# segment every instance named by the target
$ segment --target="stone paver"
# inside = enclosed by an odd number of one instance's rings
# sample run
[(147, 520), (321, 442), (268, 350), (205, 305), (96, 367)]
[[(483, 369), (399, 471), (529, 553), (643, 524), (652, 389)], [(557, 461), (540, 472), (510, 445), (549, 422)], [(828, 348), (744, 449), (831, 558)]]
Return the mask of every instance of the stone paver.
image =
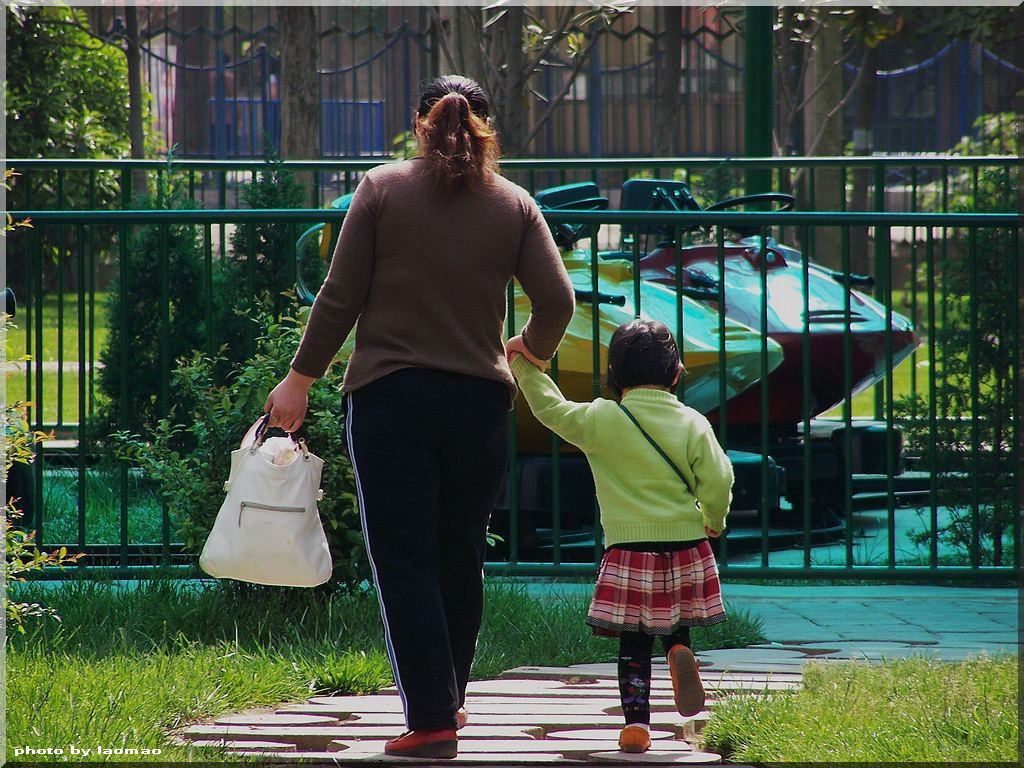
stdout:
[[(545, 735), (545, 739), (598, 740), (602, 739), (616, 741), (619, 733), (619, 728), (613, 729), (586, 729), (549, 731)], [(649, 735), (652, 740), (673, 739), (678, 735), (673, 731), (652, 729)], [(685, 742), (679, 742), (678, 749), (691, 749), (690, 745)]]
[[(702, 751), (700, 735), (712, 709), (725, 698), (736, 695), (757, 696), (799, 688), (805, 663), (877, 662), (917, 656), (950, 661), (1018, 651), (1017, 594), (1012, 590), (885, 586), (863, 587), (768, 587), (725, 584), (727, 604), (761, 617), (769, 642), (748, 648), (717, 650), (699, 654), (700, 673), (709, 697), (706, 710), (686, 719), (675, 713), (668, 669), (663, 657), (654, 660), (651, 698), (653, 749), (642, 755), (620, 753), (616, 746), (621, 722), (615, 663), (595, 663), (553, 667), (531, 666), (506, 670), (499, 679), (471, 682), (466, 699), (471, 721), (460, 733), (460, 756), (453, 763), (478, 765), (557, 764), (715, 764), (721, 756)], [(435, 765), (441, 762), (384, 756), (384, 741), (405, 730), (400, 697), (393, 687), (369, 696), (318, 696), (271, 710), (230, 715), (187, 728), (180, 736), (197, 745), (222, 745), (239, 755), (280, 755), (289, 760), (312, 759), (346, 765), (406, 763)], [(590, 592), (590, 585), (566, 585), (567, 591)]]
[[(529, 667), (529, 680), (514, 677), (474, 683), (466, 702), (471, 721), (460, 733), (460, 762), (505, 763), (514, 755), (514, 762), (579, 763), (633, 758), (618, 752), (617, 741), (622, 722), (616, 681), (604, 676), (599, 683), (579, 684), (580, 679), (595, 679), (594, 670), (605, 676), (610, 665), (577, 665), (560, 668)], [(181, 736), (195, 744), (224, 745), (237, 754), (274, 754), (276, 744), (290, 758), (332, 758), (346, 763), (415, 762), (408, 759), (394, 760), (383, 754), (385, 740), (405, 730), (398, 691), (390, 689), (371, 696), (317, 696), (302, 704), (283, 705), (275, 712), (252, 712), (218, 718), (218, 722), (189, 726)], [(718, 763), (721, 756), (699, 750), (699, 735), (709, 716), (707, 710), (687, 719), (675, 712), (667, 666), (658, 663), (653, 670), (652, 701), (653, 738), (657, 746), (643, 763)], [(762, 691), (799, 685), (797, 677), (774, 683), (770, 675), (753, 672), (731, 673), (703, 670), (712, 705), (717, 691)], [(768, 656), (794, 658), (798, 651), (769, 651)]]
[(624, 762), (632, 764), (713, 764), (721, 761), (721, 755), (696, 751), (692, 752), (669, 752), (653, 749), (643, 754), (628, 754), (621, 752), (600, 752), (591, 754), (591, 758)]

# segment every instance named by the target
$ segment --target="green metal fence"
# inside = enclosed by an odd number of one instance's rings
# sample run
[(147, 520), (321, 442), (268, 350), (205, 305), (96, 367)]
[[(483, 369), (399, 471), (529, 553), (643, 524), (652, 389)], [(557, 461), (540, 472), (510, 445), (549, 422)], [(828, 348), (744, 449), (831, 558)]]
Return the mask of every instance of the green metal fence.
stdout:
[[(531, 191), (577, 181), (595, 181), (603, 190), (616, 191), (627, 178), (643, 175), (659, 178), (678, 178), (691, 182), (696, 191), (710, 198), (744, 193), (744, 173), (753, 170), (769, 170), (774, 190), (799, 192), (805, 197), (804, 209), (838, 211), (859, 209), (881, 211), (946, 212), (951, 202), (960, 202), (969, 210), (977, 192), (980, 176), (988, 169), (1009, 169), (1014, 185), (1021, 186), (1021, 158), (1010, 155), (978, 156), (880, 156), (753, 158), (728, 157), (529, 159), (503, 159), (502, 173)], [(179, 160), (171, 163), (155, 160), (8, 159), (7, 166), (22, 175), (15, 182), (11, 207), (26, 209), (97, 209), (105, 206), (131, 208), (132, 174), (140, 174), (150, 189), (170, 171), (185, 176), (190, 197), (208, 208), (238, 208), (240, 190), (268, 163), (257, 160)], [(296, 173), (306, 172), (307, 203), (318, 206), (352, 190), (363, 172), (390, 160), (383, 158), (283, 162), (280, 167)]]
[[(767, 275), (775, 243), (797, 237), (807, 258), (791, 260), (804, 289), (799, 363), (805, 384), (818, 361), (812, 358), (810, 339), (813, 311), (806, 291), (818, 232), (838, 231), (840, 258), (833, 277), (845, 290), (845, 306), (835, 323), (842, 339), (832, 365), (842, 366), (846, 396), (838, 410), (824, 419), (806, 398), (791, 433), (777, 434), (767, 416), (775, 399), (793, 397), (760, 384), (758, 428), (738, 435), (730, 425), (726, 386), (731, 368), (724, 342), (716, 352), (720, 441), (748, 459), (746, 481), (757, 494), (746, 520), (736, 517), (717, 554), (727, 578), (1007, 579), (1019, 574), (1021, 562), (1021, 477), (1019, 324), (995, 340), (981, 322), (994, 314), (1020, 317), (1020, 215), (999, 213), (687, 212), (547, 212), (548, 223), (581, 226), (582, 247), (573, 254), (590, 286), (579, 284), (591, 315), (591, 395), (601, 387), (600, 333), (602, 244), (617, 230), (627, 234), (619, 260), (638, 262), (640, 241), (627, 233), (647, 227), (667, 228), (675, 245), (702, 243), (713, 250), (722, 274), (738, 228), (754, 228), (748, 246), (760, 284), (760, 322), (747, 329), (759, 335), (762, 374), (774, 349), (767, 335)], [(95, 400), (96, 323), (95, 242), (99, 232), (109, 236), (123, 287), (134, 256), (127, 247), (133, 227), (155, 226), (158, 233), (157, 313), (160, 331), (160, 415), (166, 414), (171, 363), (167, 350), (170, 311), (169, 284), (174, 257), (168, 246), (170, 227), (195, 227), (203, 247), (205, 280), (200, 302), (209, 317), (218, 229), (278, 225), (293, 235), (312, 223), (342, 221), (343, 212), (330, 210), (21, 210), (11, 215), (31, 219), (33, 228), (15, 235), (26, 242), (23, 266), (27, 281), (18, 315), (29, 363), (10, 391), (23, 386), (33, 428), (56, 428), (63, 441), (38, 451), (28, 480), (35, 499), (31, 523), (44, 549), (64, 544), (89, 554), (81, 568), (104, 567), (124, 574), (146, 564), (178, 564), (195, 574), (193, 559), (184, 553), (163, 504), (153, 530), (137, 531), (132, 496), (142, 494), (146, 480), (124, 460), (108, 484), (89, 478), (90, 445), (80, 443), (81, 415), (91, 413)], [(513, 430), (509, 483), (495, 524), (503, 524), (500, 557), (487, 565), (492, 573), (571, 575), (592, 573), (602, 550), (593, 499), (566, 501), (564, 491), (581, 464), (553, 438), (549, 449), (531, 456), (520, 455), (517, 430)], [(886, 370), (864, 415), (858, 414), (851, 370), (858, 338), (850, 291), (858, 279), (850, 267), (852, 235), (869, 227), (875, 272), (874, 297), (885, 309), (882, 364)], [(681, 288), (683, 248), (676, 248), (674, 299), (680, 347), (687, 350), (683, 319), (692, 301), (716, 312), (720, 338), (726, 338), (728, 280), (720, 282), (715, 302), (696, 302)], [(47, 242), (57, 244), (57, 258), (74, 276), (74, 320), (66, 316), (63, 282), (58, 282), (56, 310), (42, 291)], [(923, 345), (911, 355), (909, 377), (895, 375), (895, 311), (906, 313)], [(524, 467), (540, 465), (547, 480), (536, 487), (532, 520), (525, 516), (521, 496)], [(623, 162), (560, 163), (559, 175), (627, 172)], [(817, 477), (808, 469), (820, 459), (822, 421), (827, 429), (836, 471)], [(645, 281), (634, 267), (621, 300), (640, 314)], [(837, 503), (825, 524), (818, 519), (819, 491), (832, 489)], [(111, 496), (110, 519), (99, 520), (89, 497), (96, 492)], [(47, 365), (47, 321), (56, 319), (56, 356)], [(965, 370), (964, 400), (942, 378)], [(796, 481), (782, 482), (777, 463), (805, 469)], [(993, 269), (993, 253), (999, 256), (997, 283), (981, 281), (982, 270)], [(509, 334), (516, 331), (515, 290), (510, 288)], [(911, 515), (921, 524), (919, 544), (906, 532)], [(68, 391), (75, 393), (78, 418), (67, 418)], [(74, 361), (68, 361), (65, 337), (75, 330)], [(888, 167), (873, 160), (852, 160), (848, 167)], [(546, 169), (523, 164), (531, 182)], [(965, 266), (963, 282), (953, 281), (955, 264)], [(554, 376), (562, 374), (559, 355), (553, 365)], [(128, 374), (122, 368), (121, 391), (126, 391)], [(948, 158), (930, 167), (952, 168)], [(994, 285), (1002, 291), (993, 310)], [(814, 160), (793, 165), (815, 168)]]

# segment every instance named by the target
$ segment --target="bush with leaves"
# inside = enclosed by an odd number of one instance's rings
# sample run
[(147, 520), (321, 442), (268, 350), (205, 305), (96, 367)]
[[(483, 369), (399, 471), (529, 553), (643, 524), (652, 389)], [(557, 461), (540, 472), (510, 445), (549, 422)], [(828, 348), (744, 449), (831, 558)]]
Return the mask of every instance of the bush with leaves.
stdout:
[[(215, 345), (224, 349), (213, 380), (222, 384), (231, 365), (245, 360), (251, 353), (258, 329), (251, 318), (265, 311), (294, 314), (295, 300), (282, 293), (294, 285), (294, 243), (297, 236), (296, 226), (271, 222), (238, 226), (231, 235), (229, 252), (212, 262), (212, 296), (207, 296), (201, 229), (195, 225), (143, 225), (136, 230), (129, 243), (127, 307), (123, 307), (119, 281), (114, 281), (107, 297), (110, 333), (101, 357), (105, 367), (100, 371), (99, 386), (109, 402), (95, 427), (95, 439), (101, 440), (115, 428), (145, 433), (159, 420), (161, 309), (160, 262), (166, 228), (169, 312), (168, 359), (171, 363), (206, 346), (205, 301), (212, 301), (212, 327), (209, 333)], [(301, 206), (303, 191), (278, 159), (272, 159), (242, 192), (242, 200), (252, 209), (285, 208)], [(135, 207), (147, 210), (185, 210), (198, 207), (189, 195), (183, 175), (176, 171), (170, 158), (165, 173), (158, 179), (156, 195), (136, 200)], [(128, 335), (128, 423), (120, 419), (121, 336)], [(183, 393), (171, 387), (168, 407), (191, 408)], [(127, 311), (127, 322), (122, 322), (122, 311)]]
[[(922, 467), (936, 475), (936, 504), (949, 509), (948, 522), (937, 531), (919, 530), (913, 536), (918, 545), (929, 543), (934, 536), (954, 550), (956, 559), (969, 563), (976, 540), (980, 564), (1003, 565), (1010, 557), (1003, 538), (1012, 532), (1014, 517), (1014, 485), (1019, 482), (1020, 458), (1012, 448), (1019, 439), (1021, 418), (1013, 391), (1016, 380), (1014, 340), (1022, 308), (1012, 277), (1016, 267), (1012, 229), (981, 227), (976, 230), (973, 256), (967, 232), (959, 232), (937, 264), (939, 276), (935, 290), (941, 291), (944, 316), (940, 327), (933, 329), (936, 349), (934, 402), (937, 419), (934, 432), (929, 422), (929, 401), (919, 393), (894, 401), (895, 411), (904, 428), (909, 451), (919, 455)], [(976, 185), (951, 198), (951, 210), (962, 212), (1012, 212), (1017, 188), (1009, 167), (983, 171)], [(994, 151), (996, 144), (1005, 140), (1002, 121), (985, 115), (975, 124), (979, 136), (970, 140), (973, 149)], [(928, 290), (927, 281), (916, 275), (924, 290)]]
[[(294, 246), (300, 230), (294, 224), (274, 222), (238, 225), (230, 239), (231, 249), (217, 275), (215, 292), (221, 305), (235, 310), (223, 313), (219, 329), (221, 338), (247, 354), (252, 351), (253, 329), (245, 315), (269, 309), (276, 318), (283, 312), (294, 313), (295, 302), (285, 301), (282, 292), (295, 284)], [(279, 158), (271, 156), (264, 167), (256, 172), (252, 181), (243, 189), (241, 197), (245, 206), (252, 209), (280, 209), (302, 207), (305, 192), (296, 181), (293, 173), (284, 168)]]
[[(93, 440), (102, 440), (115, 428), (146, 432), (160, 417), (159, 399), (161, 375), (162, 298), (161, 261), (167, 255), (167, 283), (169, 323), (166, 336), (168, 368), (179, 357), (202, 347), (206, 336), (203, 275), (204, 257), (199, 228), (194, 224), (142, 225), (132, 233), (127, 246), (128, 262), (125, 271), (126, 292), (122, 294), (121, 279), (113, 280), (106, 299), (109, 332), (105, 348), (100, 353), (101, 367), (98, 371), (98, 387), (105, 397), (95, 424)], [(138, 198), (134, 207), (146, 210), (171, 210), (196, 208), (184, 184), (170, 164), (159, 181), (156, 195)], [(167, 410), (175, 403), (182, 403), (181, 394), (172, 388)], [(125, 375), (127, 391), (121, 392), (122, 371)], [(122, 405), (127, 409), (127, 422), (121, 416)], [(127, 358), (122, 356), (122, 342), (127, 350)]]
[[(82, 553), (69, 555), (65, 546), (53, 552), (41, 552), (35, 545), (35, 533), (17, 524), (23, 513), (16, 507), (17, 498), (8, 498), (4, 506), (3, 530), (4, 544), (4, 577), (7, 582), (26, 580), (23, 574), (47, 567), (62, 567), (83, 557)], [(32, 462), (35, 455), (32, 446), (45, 438), (52, 438), (52, 434), (31, 430), (27, 418), (27, 402), (17, 401), (12, 403), (4, 403), (1, 419), (4, 458), (2, 479), (5, 484), (15, 463), (26, 465)], [(25, 620), (29, 617), (48, 616), (59, 619), (54, 609), (35, 603), (16, 602), (5, 592), (3, 599), (8, 626), (15, 626), (20, 633), (25, 633)], [(0, 312), (0, 341), (6, 342), (6, 334), (9, 327), (14, 327), (9, 321), (10, 315)], [(9, 230), (18, 225), (9, 222), (4, 229)]]
[[(223, 485), (230, 471), (230, 455), (250, 426), (262, 415), (267, 395), (287, 371), (302, 334), (309, 309), (301, 309), (298, 318), (261, 316), (255, 354), (246, 362), (235, 365), (226, 384), (218, 383), (216, 369), (224, 360), (223, 354), (211, 357), (198, 352), (185, 359), (175, 371), (172, 384), (192, 406), (190, 410), (178, 410), (159, 422), (151, 441), (124, 431), (114, 434), (120, 456), (138, 463), (157, 484), (173, 519), (180, 519), (182, 539), (188, 551), (199, 554), (224, 496)], [(344, 367), (335, 365), (309, 389), (309, 404), (304, 424), (311, 449), (326, 462), (322, 482), (324, 498), (318, 505), (334, 561), (333, 586), (350, 589), (364, 580), (368, 573), (359, 526), (354, 476), (345, 454), (344, 409), (339, 391)], [(184, 435), (195, 448), (185, 453), (175, 447)]]
[[(88, 20), (84, 10), (58, 5), (13, 4), (7, 7), (7, 55), (12, 63), (6, 84), (7, 156), (18, 158), (53, 157), (121, 157), (127, 155), (130, 143), (128, 134), (129, 104), (127, 61), (122, 49), (98, 41), (87, 31)], [(97, 191), (100, 204), (109, 204), (116, 199), (116, 176), (102, 176)], [(35, 206), (41, 208), (56, 202), (55, 190), (51, 187), (35, 189)], [(68, 177), (65, 192), (85, 199), (86, 181)]]
[[(129, 154), (129, 95), (126, 56), (117, 46), (100, 42), (89, 34), (86, 11), (60, 5), (5, 3), (7, 59), (11, 64), (6, 81), (6, 158), (121, 158)], [(63, 207), (86, 208), (91, 196), (97, 209), (115, 205), (120, 189), (117, 171), (101, 170), (94, 173), (64, 173), (62, 179)], [(13, 187), (8, 203), (11, 209), (48, 209), (58, 207), (57, 171), (36, 170), (24, 174)], [(48, 290), (55, 282), (59, 262), (70, 259), (70, 230), (59, 244), (53, 228), (42, 233), (43, 283)], [(8, 281), (18, 290), (23, 290), (28, 278), (25, 272), (28, 241), (16, 240), (8, 245)], [(110, 245), (110, 231), (99, 227), (93, 234), (92, 246), (101, 257)]]

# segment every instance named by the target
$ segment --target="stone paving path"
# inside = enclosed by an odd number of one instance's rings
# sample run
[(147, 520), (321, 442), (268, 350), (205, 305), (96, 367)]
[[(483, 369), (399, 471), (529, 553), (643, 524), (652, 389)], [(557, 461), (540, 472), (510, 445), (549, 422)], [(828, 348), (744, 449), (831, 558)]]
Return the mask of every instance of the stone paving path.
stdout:
[(701, 732), (714, 707), (727, 696), (758, 695), (800, 688), (804, 663), (855, 660), (869, 662), (913, 656), (958, 660), (984, 653), (1018, 652), (1016, 591), (922, 587), (725, 587), (733, 607), (742, 607), (765, 619), (765, 632), (772, 642), (747, 648), (709, 651), (698, 654), (709, 703), (705, 711), (686, 719), (675, 713), (667, 664), (656, 660), (653, 667), (652, 704), (653, 749), (644, 755), (619, 753), (616, 740), (622, 724), (614, 663), (580, 664), (564, 667), (522, 667), (505, 672), (499, 679), (471, 682), (468, 693), (469, 725), (460, 732), (459, 757), (453, 761), (420, 761), (383, 755), (384, 741), (405, 730), (400, 698), (393, 687), (371, 696), (320, 696), (278, 708), (231, 715), (185, 729), (180, 736), (196, 744), (228, 747), (233, 753), (291, 760), (308, 759), (324, 765), (363, 765), (377, 763), (523, 765), (537, 763), (564, 765), (721, 763), (721, 756), (702, 750)]

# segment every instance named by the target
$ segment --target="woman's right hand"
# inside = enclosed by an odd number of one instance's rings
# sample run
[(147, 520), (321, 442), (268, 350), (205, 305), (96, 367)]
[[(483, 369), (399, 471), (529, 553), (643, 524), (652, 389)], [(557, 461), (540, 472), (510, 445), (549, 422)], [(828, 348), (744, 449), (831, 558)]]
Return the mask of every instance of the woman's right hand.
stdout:
[(300, 374), (292, 368), (286, 377), (270, 392), (264, 407), (264, 412), (271, 414), (268, 427), (278, 427), (290, 433), (296, 432), (302, 425), (308, 405), (308, 390), (315, 378)]

